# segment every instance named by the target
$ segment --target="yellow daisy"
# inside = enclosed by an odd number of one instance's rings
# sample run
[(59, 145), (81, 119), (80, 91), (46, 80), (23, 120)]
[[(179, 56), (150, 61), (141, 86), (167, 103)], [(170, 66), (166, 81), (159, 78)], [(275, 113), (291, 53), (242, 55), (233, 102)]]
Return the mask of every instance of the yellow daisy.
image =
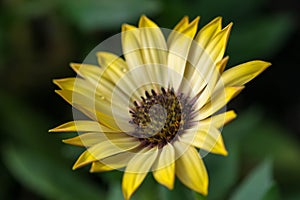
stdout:
[(188, 17), (184, 17), (167, 36), (155, 23), (146, 17), (141, 16), (138, 27), (124, 24), (122, 28), (121, 38), (124, 58), (108, 52), (98, 52), (97, 56), (100, 67), (88, 64), (70, 64), (79, 77), (53, 80), (60, 90), (55, 91), (75, 108), (86, 115), (87, 119), (77, 119), (50, 130), (52, 132), (76, 132), (81, 133), (76, 137), (64, 140), (65, 143), (81, 146), (87, 148), (80, 156), (74, 165), (73, 170), (91, 163), (90, 172), (99, 172), (120, 169), (124, 170), (122, 185), (123, 194), (125, 199), (129, 199), (145, 178), (148, 172), (152, 172), (156, 181), (170, 189), (174, 186), (175, 174), (181, 182), (191, 189), (202, 194), (206, 195), (208, 190), (208, 175), (201, 156), (198, 151), (200, 149), (217, 154), (228, 155), (223, 143), (220, 130), (224, 125), (236, 117), (235, 111), (226, 111), (223, 107), (243, 89), (244, 85), (266, 69), (271, 63), (257, 60), (241, 64), (224, 71), (228, 59), (224, 54), (232, 23), (223, 29), (220, 16), (214, 19), (197, 33), (199, 17), (190, 22)]

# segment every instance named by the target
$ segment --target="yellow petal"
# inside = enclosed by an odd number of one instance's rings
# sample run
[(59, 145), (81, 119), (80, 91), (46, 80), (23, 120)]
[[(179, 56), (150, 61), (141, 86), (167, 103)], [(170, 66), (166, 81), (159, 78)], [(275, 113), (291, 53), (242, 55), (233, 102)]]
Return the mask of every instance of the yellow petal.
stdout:
[(145, 16), (141, 16), (139, 23), (139, 29), (140, 45), (145, 71), (148, 77), (144, 82), (146, 82), (148, 79), (150, 83), (157, 83), (164, 82), (164, 78), (162, 77), (162, 73), (161, 68), (168, 66), (167, 65), (167, 60), (168, 50), (164, 35), (162, 33), (161, 29), (152, 21)]
[(232, 23), (230, 23), (230, 24), (216, 34), (207, 46), (206, 49), (206, 50), (213, 60), (217, 62), (221, 60), (223, 58), (224, 52), (225, 52), (227, 43), (232, 26)]
[(129, 69), (134, 69), (134, 68), (142, 66), (144, 62), (143, 61), (139, 38), (139, 33), (140, 35), (139, 29), (135, 28), (126, 24), (122, 26), (122, 43), (123, 53), (126, 61), (128, 65)]
[(97, 161), (99, 162), (95, 161), (97, 162), (93, 162), (91, 166), (90, 172), (92, 173), (97, 172), (102, 172), (115, 170), (115, 168), (113, 168), (104, 164), (104, 163)]
[(218, 56), (223, 52), (219, 48), (215, 48), (215, 46), (220, 47), (224, 39), (220, 41), (221, 36), (223, 35), (221, 29), (221, 24), (222, 18), (218, 17), (212, 21), (200, 30), (195, 39), (195, 41), (192, 45), (188, 59), (189, 63), (188, 63), (186, 68), (185, 75), (186, 79), (190, 81), (195, 94), (197, 94), (204, 89), (204, 88), (210, 81), (212, 73), (212, 70), (215, 70), (215, 64), (220, 60), (215, 60), (222, 58)]
[(156, 181), (170, 189), (173, 189), (174, 185), (175, 171), (175, 153), (174, 149), (171, 144), (168, 143), (168, 144), (163, 147), (156, 161), (153, 166), (153, 175)]
[(186, 133), (184, 134), (180, 137), (180, 141), (184, 142), (187, 144), (192, 145), (198, 148), (204, 149), (205, 151), (223, 155), (227, 155), (228, 154), (223, 141), (222, 136), (220, 131), (212, 125), (211, 127), (208, 127), (203, 130), (203, 126), (197, 130), (190, 130)]
[(56, 79), (52, 81), (61, 89), (64, 90), (76, 91), (75, 92), (85, 95), (89, 95), (93, 97), (103, 98), (103, 97), (108, 100), (111, 96), (112, 95), (108, 93), (104, 93), (97, 88), (97, 85), (95, 85), (86, 80), (85, 80), (81, 78), (78, 77), (74, 78), (70, 78)]
[(199, 111), (199, 115), (196, 117), (199, 119), (204, 119), (210, 116), (219, 110), (223, 107), (232, 99), (241, 92), (242, 88), (243, 89), (245, 88), (241, 86), (239, 87), (227, 87), (215, 94), (213, 94), (212, 98), (208, 101), (206, 105), (204, 105)]
[(188, 16), (184, 16), (177, 24), (173, 29), (175, 31), (180, 32), (185, 29), (188, 25), (189, 24), (189, 20)]
[(92, 85), (97, 85), (98, 82), (101, 77), (102, 72), (103, 72), (98, 66), (87, 64), (75, 63), (71, 63), (70, 65), (71, 67), (75, 72), (86, 80), (87, 80), (94, 84)]
[(117, 56), (117, 55), (107, 52), (97, 52), (98, 63), (103, 69), (104, 70), (102, 76), (110, 80), (114, 83), (118, 83), (117, 82), (120, 78), (124, 76), (125, 73), (129, 70), (127, 65), (125, 61), (120, 57)]
[(205, 48), (210, 41), (215, 35), (217, 33), (221, 30), (222, 26), (222, 18), (220, 17), (218, 17), (216, 18), (202, 28), (197, 35), (195, 39), (196, 42), (199, 43), (202, 48)]
[[(183, 184), (184, 184), (191, 189), (204, 195), (207, 195), (208, 189), (208, 177), (206, 169), (202, 160), (199, 155), (199, 154), (194, 147), (188, 147), (182, 155), (176, 161), (176, 175)], [(180, 142), (175, 142), (174, 145), (177, 151), (181, 152), (181, 148), (182, 148), (180, 144), (177, 144)]]
[(229, 59), (229, 56), (224, 57), (220, 62), (218, 62), (216, 66), (219, 72), (219, 74), (222, 74), (226, 66)]
[(223, 85), (226, 86), (240, 86), (245, 84), (252, 80), (254, 78), (261, 73), (268, 67), (272, 64), (271, 63), (257, 60), (256, 61), (252, 61), (238, 65), (227, 70), (223, 73), (221, 77), (221, 81), (223, 81)]
[(101, 141), (107, 140), (107, 136), (103, 133), (102, 133), (96, 132), (98, 133), (89, 133), (81, 134), (78, 136), (71, 138), (62, 140), (64, 141), (62, 142), (69, 144), (77, 146), (82, 146), (89, 147), (97, 144), (98, 143), (103, 142)]
[(107, 140), (110, 140), (112, 144), (113, 142), (117, 140), (121, 140), (122, 138), (126, 140), (128, 139), (128, 135), (127, 135), (123, 133), (107, 134), (99, 132), (91, 132), (89, 133), (85, 133), (75, 137), (67, 139), (64, 139), (63, 142), (69, 144), (77, 146), (81, 146), (90, 147), (97, 144)]
[(236, 113), (232, 110), (220, 114), (214, 115), (212, 117), (205, 119), (200, 122), (203, 126), (211, 125), (217, 128), (221, 128), (225, 125), (237, 117)]
[(95, 145), (89, 148), (84, 152), (83, 152), (77, 160), (72, 169), (76, 169), (86, 165), (92, 162), (100, 160), (116, 154), (136, 148), (141, 143), (135, 139), (131, 137), (123, 138), (122, 137), (119, 139), (102, 141)]
[(113, 116), (117, 114), (120, 114), (120, 117), (128, 115), (128, 113), (125, 108), (124, 106), (122, 110), (121, 108), (119, 113), (114, 113), (114, 115), (112, 113), (111, 105), (106, 101), (102, 98), (96, 98), (95, 99), (93, 95), (83, 95), (73, 91), (65, 90), (56, 90), (55, 92), (58, 94), (66, 101), (71, 105), (95, 121), (99, 121), (102, 124), (116, 131), (121, 132), (121, 131), (115, 121)]
[(92, 87), (92, 90), (95, 90), (94, 95), (98, 94), (102, 97), (106, 98), (109, 102), (111, 99), (112, 93), (114, 90), (119, 88), (115, 88), (115, 84), (110, 80), (105, 78), (106, 77), (102, 77), (103, 71), (100, 67), (92, 65), (84, 64), (71, 63), (71, 66), (74, 71), (81, 77), (85, 80), (91, 83)]
[[(220, 73), (222, 73), (225, 67), (228, 60), (228, 56), (220, 61), (214, 66), (215, 65), (209, 65), (201, 69), (201, 77), (196, 78), (197, 72), (196, 71), (193, 77), (194, 78), (198, 79), (197, 80), (198, 85), (201, 85), (197, 88), (196, 93), (197, 95), (201, 90), (201, 95), (199, 95), (195, 109), (200, 109), (214, 93), (216, 85), (221, 76)], [(203, 80), (202, 76), (203, 77), (205, 77)], [(194, 85), (197, 87), (195, 83)]]
[(130, 199), (130, 198), (135, 191), (140, 185), (146, 176), (148, 172), (151, 168), (157, 156), (158, 151), (156, 147), (151, 149), (145, 149), (138, 153), (131, 159), (126, 168), (125, 172), (123, 176), (122, 187), (123, 194), (125, 199)]
[(176, 73), (171, 73), (170, 75), (171, 83), (176, 91), (180, 84), (184, 74), (186, 63), (187, 63), (191, 45), (193, 41), (194, 36), (196, 33), (198, 25), (199, 19), (199, 17), (198, 17), (186, 27), (179, 32), (173, 31), (171, 33), (168, 39), (169, 52), (168, 57), (168, 67)]
[(170, 46), (174, 41), (175, 40), (179, 38), (177, 37), (184, 37), (182, 36), (188, 37), (191, 39), (193, 39), (197, 31), (198, 25), (200, 18), (200, 17), (195, 18), (191, 23), (188, 22), (188, 18), (186, 17), (184, 17), (177, 25), (170, 34), (168, 38), (168, 46)]
[(100, 162), (94, 162), (91, 167), (90, 172), (99, 172), (111, 170), (118, 169), (125, 167), (135, 154), (134, 152), (128, 151), (129, 152), (125, 152), (114, 155), (107, 158), (102, 159)]
[(65, 123), (59, 126), (49, 130), (49, 132), (113, 132), (113, 130), (106, 127), (102, 125), (95, 121), (85, 120), (80, 120), (76, 121), (73, 121)]
[(73, 169), (74, 170), (78, 168), (82, 167), (95, 161), (97, 161), (97, 160), (93, 155), (92, 153), (87, 150), (83, 152), (79, 157), (73, 166), (72, 170)]

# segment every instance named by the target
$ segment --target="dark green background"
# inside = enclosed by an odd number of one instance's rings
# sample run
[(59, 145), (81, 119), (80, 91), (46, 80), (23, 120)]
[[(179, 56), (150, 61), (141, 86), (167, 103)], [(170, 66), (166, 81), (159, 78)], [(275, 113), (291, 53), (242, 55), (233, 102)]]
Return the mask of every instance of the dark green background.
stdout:
[[(68, 66), (70, 62), (82, 62), (86, 55), (103, 40), (120, 32), (121, 23), (137, 24), (140, 15), (145, 14), (158, 23), (161, 27), (172, 28), (185, 14), (192, 18), (201, 15), (201, 27), (217, 16), (223, 16), (224, 26), (233, 20), (234, 24), (226, 54), (230, 56), (229, 66), (255, 59), (263, 59), (274, 64), (252, 82), (246, 85), (246, 89), (228, 106), (235, 109), (239, 118), (223, 129), (224, 140), (229, 152), (229, 157), (209, 155), (205, 158), (210, 177), (210, 183), (208, 200), (224, 199), (247, 200), (300, 199), (299, 183), (300, 179), (300, 149), (299, 144), (300, 120), (299, 87), (300, 3), (296, 0), (281, 1), (277, 0), (253, 0), (249, 1), (233, 0), (202, 0), (196, 1), (172, 0), (81, 0), (77, 1), (67, 0), (62, 1), (58, 0), (5, 0), (0, 2), (0, 133), (1, 157), (0, 199), (121, 199), (121, 171), (96, 174), (89, 174), (88, 168), (72, 171), (71, 166), (83, 149), (62, 144), (60, 140), (75, 134), (50, 134), (47, 130), (72, 119), (71, 107), (55, 94), (52, 79), (73, 76), (75, 75)], [(206, 199), (187, 189), (177, 179), (174, 191), (170, 191), (154, 182), (153, 177), (149, 175), (132, 199)]]

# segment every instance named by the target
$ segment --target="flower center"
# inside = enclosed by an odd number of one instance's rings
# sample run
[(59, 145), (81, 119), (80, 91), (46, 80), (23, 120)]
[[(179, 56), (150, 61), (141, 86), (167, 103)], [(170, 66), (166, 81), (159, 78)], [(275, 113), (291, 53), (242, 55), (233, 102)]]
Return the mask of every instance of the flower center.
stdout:
[(152, 89), (150, 94), (147, 90), (145, 93), (145, 97), (141, 97), (143, 101), (139, 102), (135, 101), (134, 103), (135, 107), (130, 110), (132, 117), (129, 123), (133, 124), (136, 127), (132, 135), (138, 138), (143, 146), (147, 146), (151, 147), (158, 146), (158, 148), (161, 148), (169, 142), (171, 142), (176, 136), (180, 134), (191, 126), (191, 122), (193, 110), (193, 104), (189, 97), (187, 97), (182, 93), (176, 95), (173, 88), (165, 90), (163, 87), (158, 93), (153, 90)]

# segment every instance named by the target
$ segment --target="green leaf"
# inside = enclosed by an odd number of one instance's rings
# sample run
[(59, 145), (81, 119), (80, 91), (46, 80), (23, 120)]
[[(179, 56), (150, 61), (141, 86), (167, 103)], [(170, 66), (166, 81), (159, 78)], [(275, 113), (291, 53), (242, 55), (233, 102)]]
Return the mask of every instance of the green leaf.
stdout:
[(158, 188), (158, 196), (160, 200), (170, 200), (168, 199), (176, 200), (189, 199), (193, 199), (197, 198), (192, 190), (189, 189), (184, 185), (176, 178), (175, 181), (174, 189), (172, 190), (170, 190), (163, 186), (158, 184), (157, 186)]
[(65, 166), (58, 162), (38, 152), (30, 150), (29, 148), (24, 148), (20, 146), (16, 147), (11, 145), (12, 146), (7, 146), (3, 149), (2, 154), (5, 163), (8, 168), (13, 175), (25, 186), (29, 188), (33, 191), (38, 193), (47, 199), (94, 199), (98, 199), (104, 195), (100, 187), (97, 187), (92, 183), (88, 181), (74, 173)]
[(272, 175), (272, 165), (270, 161), (266, 160), (260, 165), (255, 169), (252, 172), (241, 184), (235, 191), (231, 197), (230, 200), (254, 200), (252, 199), (258, 200), (263, 199), (264, 195), (269, 191), (273, 184)]
[(207, 168), (209, 171), (209, 183), (210, 181), (209, 187), (208, 200), (216, 199), (222, 199), (227, 194), (229, 190), (236, 182), (238, 178), (238, 174), (239, 160), (240, 156), (238, 143), (234, 141), (229, 141), (226, 144), (228, 152), (229, 152), (228, 156), (223, 156), (211, 154), (204, 158)]
[(277, 14), (272, 16), (270, 15), (266, 17), (258, 17), (253, 19), (249, 22), (245, 21), (241, 23), (236, 23), (236, 26), (233, 28), (228, 48), (228, 53), (235, 64), (256, 58), (260, 58), (269, 57), (275, 53), (283, 46), (293, 30), (294, 25), (291, 16), (287, 14)]
[(64, 15), (77, 26), (83, 30), (92, 30), (100, 28), (102, 29), (113, 28), (119, 27), (122, 23), (136, 22), (141, 14), (156, 13), (160, 10), (160, 5), (159, 1), (155, 0), (154, 1), (148, 0), (129, 0), (125, 1), (121, 0), (110, 1), (88, 0), (80, 0), (76, 1), (70, 0), (66, 0), (64, 1), (59, 1), (61, 7)]
[(278, 186), (276, 183), (274, 183), (267, 193), (264, 196), (262, 200), (279, 200), (283, 198), (280, 198), (280, 196)]
[[(250, 162), (256, 161), (260, 159), (264, 159), (266, 157), (270, 157), (274, 160), (274, 164), (278, 172), (278, 178), (287, 181), (291, 184), (292, 182), (297, 183), (300, 177), (300, 161), (299, 163), (300, 152), (299, 141), (293, 138), (291, 133), (283, 128), (275, 122), (270, 121), (265, 119), (251, 129), (251, 133), (244, 137), (245, 142), (243, 143), (242, 150), (247, 157), (247, 161)], [(287, 176), (290, 177), (289, 180), (285, 180)]]
[(107, 200), (116, 200), (123, 199), (123, 196), (121, 188), (121, 183), (120, 181), (118, 182), (114, 182), (109, 184), (109, 188), (107, 196)]

